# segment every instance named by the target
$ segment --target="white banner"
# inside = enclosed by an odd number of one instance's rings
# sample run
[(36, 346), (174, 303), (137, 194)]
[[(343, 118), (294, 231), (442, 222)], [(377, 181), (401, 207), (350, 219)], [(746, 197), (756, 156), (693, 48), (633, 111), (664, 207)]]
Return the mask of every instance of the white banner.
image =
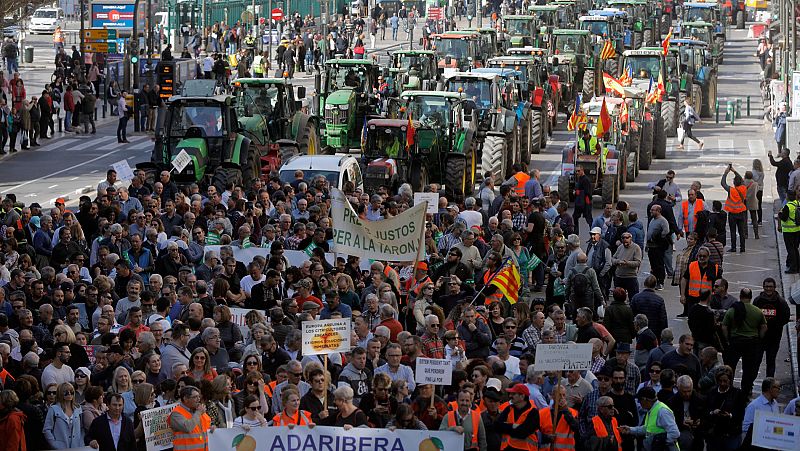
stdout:
[(592, 345), (588, 343), (581, 344), (538, 344), (536, 347), (536, 353), (534, 367), (538, 371), (588, 370), (590, 368), (592, 349)]
[(780, 414), (775, 414), (760, 410), (755, 412), (753, 427), (752, 445), (763, 448), (776, 450), (795, 451), (800, 449), (800, 417)]
[(383, 260), (395, 262), (413, 262), (420, 256), (424, 242), (423, 237), (425, 221), (426, 201), (418, 204), (398, 216), (377, 221), (362, 220), (353, 209), (349, 202), (341, 191), (332, 188), (332, 201), (331, 216), (333, 227), (333, 251), (375, 260)]
[(452, 361), (448, 359), (437, 359), (417, 357), (416, 361), (415, 382), (419, 384), (448, 385), (452, 384)]
[(178, 403), (175, 403), (165, 406), (140, 412), (145, 436), (147, 451), (157, 451), (172, 448), (173, 433), (167, 424), (167, 418)]
[(216, 429), (214, 433), (209, 434), (209, 450), (220, 451), (235, 451), (272, 450), (295, 451), (318, 450), (358, 451), (434, 451), (463, 449), (464, 445), (463, 435), (450, 431), (394, 430), (367, 428), (354, 428), (346, 432), (340, 427), (317, 426), (312, 429), (305, 426), (298, 426), (291, 429), (284, 427), (256, 427), (245, 433), (239, 429)]
[(421, 203), (427, 200), (427, 208), (426, 213), (430, 214), (434, 214), (438, 213), (439, 193), (424, 193), (418, 192), (413, 194), (414, 204), (416, 205)]
[(340, 319), (305, 321), (302, 324), (302, 353), (304, 356), (311, 355), (319, 355), (340, 352), (350, 352), (350, 340), (352, 331), (350, 318), (342, 318)]

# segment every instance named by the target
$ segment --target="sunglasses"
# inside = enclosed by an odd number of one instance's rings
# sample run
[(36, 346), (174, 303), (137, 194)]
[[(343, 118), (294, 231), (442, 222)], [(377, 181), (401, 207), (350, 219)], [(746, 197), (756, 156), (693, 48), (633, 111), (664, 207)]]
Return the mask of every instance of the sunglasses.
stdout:
[(302, 377), (302, 373), (296, 373), (293, 372), (289, 374), (293, 376), (296, 377)]
[(257, 406), (249, 406), (248, 405), (247, 410), (256, 411), (261, 407)]
[(132, 381), (133, 384), (139, 384), (144, 383), (144, 380), (138, 379)]
[(49, 396), (54, 396), (58, 393), (55, 391), (48, 391), (45, 393)]
[(254, 361), (253, 361), (246, 362), (246, 365), (249, 366), (257, 366), (258, 364), (258, 362)]
[(257, 386), (259, 383), (259, 381), (255, 380), (253, 381), (248, 381), (247, 384), (253, 386)]

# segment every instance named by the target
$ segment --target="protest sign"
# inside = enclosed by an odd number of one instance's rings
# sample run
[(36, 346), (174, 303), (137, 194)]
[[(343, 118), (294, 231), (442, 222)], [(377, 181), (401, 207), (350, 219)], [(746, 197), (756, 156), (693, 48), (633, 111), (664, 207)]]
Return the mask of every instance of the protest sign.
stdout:
[(592, 345), (588, 343), (576, 344), (540, 344), (536, 345), (536, 353), (534, 365), (537, 371), (587, 370), (590, 368), (592, 349)]
[(376, 221), (365, 220), (360, 218), (341, 191), (332, 188), (332, 201), (331, 216), (333, 227), (333, 251), (363, 257), (368, 257), (374, 260), (383, 260), (395, 262), (412, 262), (417, 260), (422, 252), (424, 243), (423, 236), (425, 221), (425, 204), (419, 204), (394, 217)]
[(249, 328), (246, 323), (245, 316), (253, 309), (237, 308), (230, 308), (231, 313), (232, 315), (231, 322), (238, 326), (243, 336), (246, 337), (249, 331)]
[(321, 355), (336, 352), (346, 352), (350, 351), (351, 326), (351, 318), (338, 319), (307, 321), (302, 322), (302, 355)]
[(122, 160), (113, 164), (112, 165), (112, 170), (116, 171), (118, 180), (125, 181), (133, 180), (134, 174), (127, 160)]
[(172, 161), (172, 165), (177, 173), (180, 173), (187, 166), (192, 162), (191, 156), (184, 150), (181, 150), (175, 157)]
[(418, 205), (425, 201), (427, 202), (426, 214), (434, 214), (438, 213), (439, 193), (428, 193), (416, 192), (413, 197), (414, 205)]
[(791, 451), (800, 449), (800, 417), (773, 413), (759, 410), (755, 412), (753, 428), (752, 446), (767, 449)]
[(421, 357), (417, 357), (416, 362), (415, 382), (419, 384), (450, 385), (452, 381), (452, 362), (448, 359), (434, 359)]
[(167, 418), (178, 403), (174, 403), (161, 407), (142, 411), (141, 416), (142, 424), (145, 436), (147, 451), (158, 451), (172, 448), (173, 434), (171, 429), (167, 424)]
[(239, 429), (216, 429), (214, 433), (209, 435), (209, 450), (224, 451), (284, 450), (289, 451), (312, 450), (332, 450), (385, 451), (391, 450), (424, 451), (456, 450), (465, 448), (463, 435), (450, 431), (433, 431), (397, 429), (393, 431), (379, 428), (355, 428), (345, 431), (340, 427), (317, 426), (312, 429), (305, 426), (297, 426), (291, 429), (287, 427), (253, 427), (246, 433)]
[(84, 348), (86, 352), (88, 358), (91, 364), (94, 365), (96, 360), (95, 353), (95, 345), (83, 345)]

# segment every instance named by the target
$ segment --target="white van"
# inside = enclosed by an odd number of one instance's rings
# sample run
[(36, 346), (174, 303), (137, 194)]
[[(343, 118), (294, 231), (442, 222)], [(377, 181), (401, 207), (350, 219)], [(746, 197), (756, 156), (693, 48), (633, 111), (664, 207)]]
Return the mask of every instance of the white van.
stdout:
[(43, 33), (50, 34), (54, 33), (57, 27), (65, 28), (65, 14), (62, 8), (43, 7), (36, 10), (31, 17), (29, 23), (29, 32), (32, 34)]

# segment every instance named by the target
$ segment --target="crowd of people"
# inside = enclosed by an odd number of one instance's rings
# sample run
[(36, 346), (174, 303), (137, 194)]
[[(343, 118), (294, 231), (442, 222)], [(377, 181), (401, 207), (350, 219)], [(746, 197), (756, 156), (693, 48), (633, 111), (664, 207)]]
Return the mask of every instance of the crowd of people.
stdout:
[[(654, 199), (642, 219), (624, 202), (606, 205), (600, 217), (579, 203), (570, 216), (567, 202), (539, 182), (539, 171), (519, 172), (496, 190), (490, 172), (476, 196), (452, 203), (440, 193), (439, 212), (426, 217), (425, 258), (411, 268), (354, 255), (331, 260), (330, 186), (323, 176), (308, 180), (300, 170), (289, 184), (276, 176), (248, 187), (177, 186), (166, 170), (152, 184), (140, 169), (130, 183), (121, 183), (111, 169), (93, 197), (83, 196), (73, 211), (59, 198), (50, 209), (5, 195), (1, 209), (0, 298), (0, 428), (15, 450), (124, 445), (144, 449), (141, 412), (178, 402), (169, 419), (178, 445), (190, 449), (215, 429), (294, 425), (452, 430), (464, 433), (464, 449), (536, 449), (550, 444), (567, 449), (634, 449), (640, 435), (647, 450), (669, 447), (736, 449), (750, 431), (754, 409), (776, 410), (775, 362), (789, 307), (771, 278), (764, 279), (763, 292), (756, 296), (746, 287), (733, 296), (724, 277), (725, 257), (737, 248), (734, 237), (750, 205), (750, 189), (764, 174), (736, 175), (721, 211), (717, 201), (706, 200), (697, 181), (684, 194), (673, 171), (653, 185)], [(302, 356), (300, 324), (305, 320), (352, 318), (352, 350), (328, 355), (327, 371), (321, 356)], [(414, 201), (409, 185), (366, 193), (349, 183), (342, 190), (361, 219), (378, 220), (402, 214)], [(592, 343), (590, 371), (541, 372), (533, 365), (538, 344)], [(668, 269), (680, 292), (690, 330), (675, 341), (661, 293)], [(416, 357), (450, 359), (454, 368), (451, 387), (415, 384)], [(493, 274), (506, 265), (516, 265), (523, 282), (518, 298), (509, 299), (492, 284)], [(764, 353), (768, 367), (762, 395), (750, 403), (750, 393)], [(582, 216), (590, 228), (590, 240), (582, 244), (577, 233)], [(237, 261), (239, 251), (254, 248), (263, 249), (252, 261)], [(246, 309), (244, 330), (233, 322), (233, 309)], [(674, 256), (667, 253), (678, 238), (686, 240), (685, 250)], [(744, 370), (741, 387), (734, 387), (733, 377), (740, 359)], [(731, 249), (725, 250), (725, 212), (731, 228)], [(643, 250), (650, 260), (651, 275), (642, 276)], [(783, 226), (797, 218), (793, 208)], [(786, 408), (796, 413), (797, 399)]]

